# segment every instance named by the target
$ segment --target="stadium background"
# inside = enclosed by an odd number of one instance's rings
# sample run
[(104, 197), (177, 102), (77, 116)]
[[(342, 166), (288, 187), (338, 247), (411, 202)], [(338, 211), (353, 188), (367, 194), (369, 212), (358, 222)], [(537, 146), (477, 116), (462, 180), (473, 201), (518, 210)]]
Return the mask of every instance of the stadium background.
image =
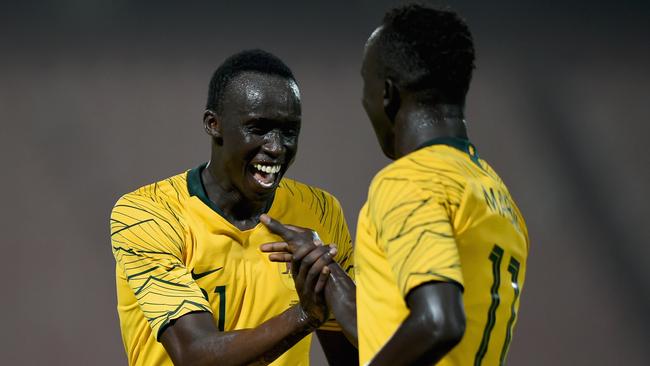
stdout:
[[(294, 69), (303, 94), (303, 126), (298, 158), (288, 175), (329, 190), (342, 201), (352, 231), (371, 176), (385, 163), (361, 106), (360, 58), (364, 41), (393, 1), (362, 0), (315, 2), (283, 1), (184, 3), (181, 8), (170, 2), (64, 0), (0, 3), (0, 97), (2, 184), (2, 320), (1, 363), (5, 365), (125, 365), (115, 308), (114, 264), (109, 245), (108, 214), (119, 194), (198, 165), (208, 157), (208, 139), (202, 131), (201, 119), (210, 73), (226, 56), (244, 48), (260, 47), (276, 53)], [(450, 1), (467, 19), (475, 37), (478, 61), (466, 111), (472, 140), (508, 183), (528, 222), (532, 243), (519, 320), (509, 356), (510, 365), (643, 365), (650, 359), (650, 274), (650, 198), (650, 164), (647, 145), (650, 72), (650, 3), (623, 0), (604, 4), (588, 1), (507, 2)], [(324, 364), (317, 346), (313, 350), (314, 365)]]

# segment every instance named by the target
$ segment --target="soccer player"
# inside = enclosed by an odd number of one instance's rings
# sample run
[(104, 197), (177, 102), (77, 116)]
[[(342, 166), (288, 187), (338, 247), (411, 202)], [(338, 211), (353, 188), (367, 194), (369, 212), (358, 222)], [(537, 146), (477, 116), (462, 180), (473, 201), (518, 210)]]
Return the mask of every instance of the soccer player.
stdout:
[[(360, 212), (354, 254), (355, 260), (356, 304), (360, 363), (374, 365), (497, 365), (504, 363), (512, 336), (525, 277), (529, 243), (525, 222), (503, 182), (468, 139), (464, 114), (465, 100), (474, 67), (474, 48), (471, 34), (465, 22), (454, 12), (411, 4), (394, 9), (386, 14), (383, 23), (370, 37), (365, 47), (362, 71), (364, 83), (363, 104), (385, 155), (394, 161), (379, 172), (371, 182), (367, 201)], [(302, 245), (309, 246), (307, 235), (287, 233), (281, 224), (263, 217), (271, 230), (283, 236), (290, 245), (277, 243), (263, 247), (266, 252), (286, 252)], [(330, 282), (341, 282), (343, 274), (333, 269), (324, 288), (340, 292), (331, 297), (345, 299), (344, 286), (331, 286)], [(351, 311), (329, 305), (345, 330), (341, 313)], [(288, 260), (284, 253), (273, 253), (272, 260)]]
[[(188, 171), (143, 187), (120, 198), (113, 209), (110, 220), (112, 249), (116, 262), (118, 309), (123, 340), (130, 365), (238, 365), (248, 364), (309, 365), (310, 334), (317, 329), (326, 355), (340, 364), (356, 362), (356, 350), (345, 340), (336, 324), (326, 323), (328, 312), (323, 295), (314, 290), (324, 279), (319, 270), (334, 256), (344, 269), (352, 270), (352, 250), (349, 232), (339, 202), (327, 192), (284, 177), (296, 154), (301, 123), (301, 104), (298, 86), (290, 69), (278, 58), (260, 49), (232, 55), (215, 72), (211, 80), (203, 125), (211, 141), (210, 161)], [(337, 251), (322, 246), (304, 251), (304, 258), (317, 274), (301, 273), (295, 285), (287, 265), (271, 262), (259, 249), (260, 244), (278, 239), (258, 220), (262, 213), (268, 213), (288, 223), (315, 229), (324, 241), (338, 243)]]

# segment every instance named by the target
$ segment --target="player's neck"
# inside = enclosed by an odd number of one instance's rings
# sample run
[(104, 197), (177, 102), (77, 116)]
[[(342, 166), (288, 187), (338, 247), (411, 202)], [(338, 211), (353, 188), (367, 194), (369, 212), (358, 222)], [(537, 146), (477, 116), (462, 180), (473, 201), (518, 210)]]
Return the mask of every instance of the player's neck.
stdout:
[(252, 201), (244, 196), (232, 183), (229, 178), (223, 175), (224, 170), (218, 167), (219, 164), (212, 160), (201, 173), (201, 179), (207, 196), (220, 210), (225, 219), (241, 230), (246, 230), (255, 226), (259, 221), (259, 216), (266, 211), (270, 203), (266, 201)]
[(433, 139), (446, 137), (467, 139), (467, 135), (466, 124), (464, 118), (463, 106), (459, 105), (443, 104), (434, 105), (419, 103), (404, 103), (396, 117), (395, 126), (395, 150), (398, 158), (408, 154), (414, 151), (423, 144)]

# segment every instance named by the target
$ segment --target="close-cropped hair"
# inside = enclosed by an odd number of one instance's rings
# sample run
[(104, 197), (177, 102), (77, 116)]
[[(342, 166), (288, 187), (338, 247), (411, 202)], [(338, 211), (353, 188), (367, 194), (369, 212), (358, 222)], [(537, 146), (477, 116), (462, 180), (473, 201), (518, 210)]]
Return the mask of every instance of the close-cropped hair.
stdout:
[(458, 14), (448, 9), (437, 8), (417, 3), (413, 3), (395, 8), (387, 12), (383, 20), (383, 28), (378, 40), (379, 54), (384, 68), (385, 76), (394, 79), (397, 84), (411, 91), (432, 91), (446, 103), (464, 103), (471, 79), (474, 66), (475, 56), (472, 36), (466, 23)]
[(206, 106), (207, 109), (220, 113), (223, 107), (222, 102), (224, 92), (230, 81), (239, 74), (245, 72), (256, 72), (264, 74), (275, 75), (295, 81), (295, 77), (289, 67), (275, 55), (260, 49), (253, 49), (239, 52), (229, 57), (215, 70), (209, 84), (208, 96)]

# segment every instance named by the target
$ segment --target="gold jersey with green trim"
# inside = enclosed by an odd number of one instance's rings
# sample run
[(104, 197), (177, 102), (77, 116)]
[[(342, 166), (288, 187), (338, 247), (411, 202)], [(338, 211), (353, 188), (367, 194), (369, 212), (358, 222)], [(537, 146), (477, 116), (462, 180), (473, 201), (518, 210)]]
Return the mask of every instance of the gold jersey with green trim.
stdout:
[[(261, 244), (280, 240), (261, 223), (249, 230), (239, 230), (220, 215), (218, 210), (207, 197), (200, 179), (203, 166), (141, 188), (120, 198), (113, 209), (110, 220), (112, 249), (116, 262), (117, 306), (124, 345), (130, 365), (173, 365), (158, 337), (171, 321), (191, 312), (210, 311), (219, 330), (228, 331), (254, 327), (279, 314), (299, 301), (287, 264), (270, 262), (267, 255), (258, 249)], [(331, 194), (284, 177), (279, 184), (268, 214), (284, 223), (307, 227), (316, 231), (325, 243), (338, 243), (339, 250), (335, 260), (351, 274), (353, 266), (351, 237), (339, 202)], [(276, 360), (272, 365), (309, 365), (310, 335), (295, 345)], [(329, 321), (320, 329), (341, 330), (335, 322)]]
[(529, 244), (525, 222), (504, 183), (486, 161), (479, 158), (474, 147), (467, 140), (446, 138), (431, 141), (419, 149), (391, 163), (375, 176), (370, 187), (367, 201), (360, 212), (354, 252), (360, 361), (362, 365), (370, 361), (394, 333), (409, 313), (405, 299), (411, 289), (431, 281), (453, 282), (462, 287), (466, 319), (466, 331), (460, 343), (440, 361), (437, 365), (501, 365), (505, 359), (519, 309), (519, 299), (524, 283)]

